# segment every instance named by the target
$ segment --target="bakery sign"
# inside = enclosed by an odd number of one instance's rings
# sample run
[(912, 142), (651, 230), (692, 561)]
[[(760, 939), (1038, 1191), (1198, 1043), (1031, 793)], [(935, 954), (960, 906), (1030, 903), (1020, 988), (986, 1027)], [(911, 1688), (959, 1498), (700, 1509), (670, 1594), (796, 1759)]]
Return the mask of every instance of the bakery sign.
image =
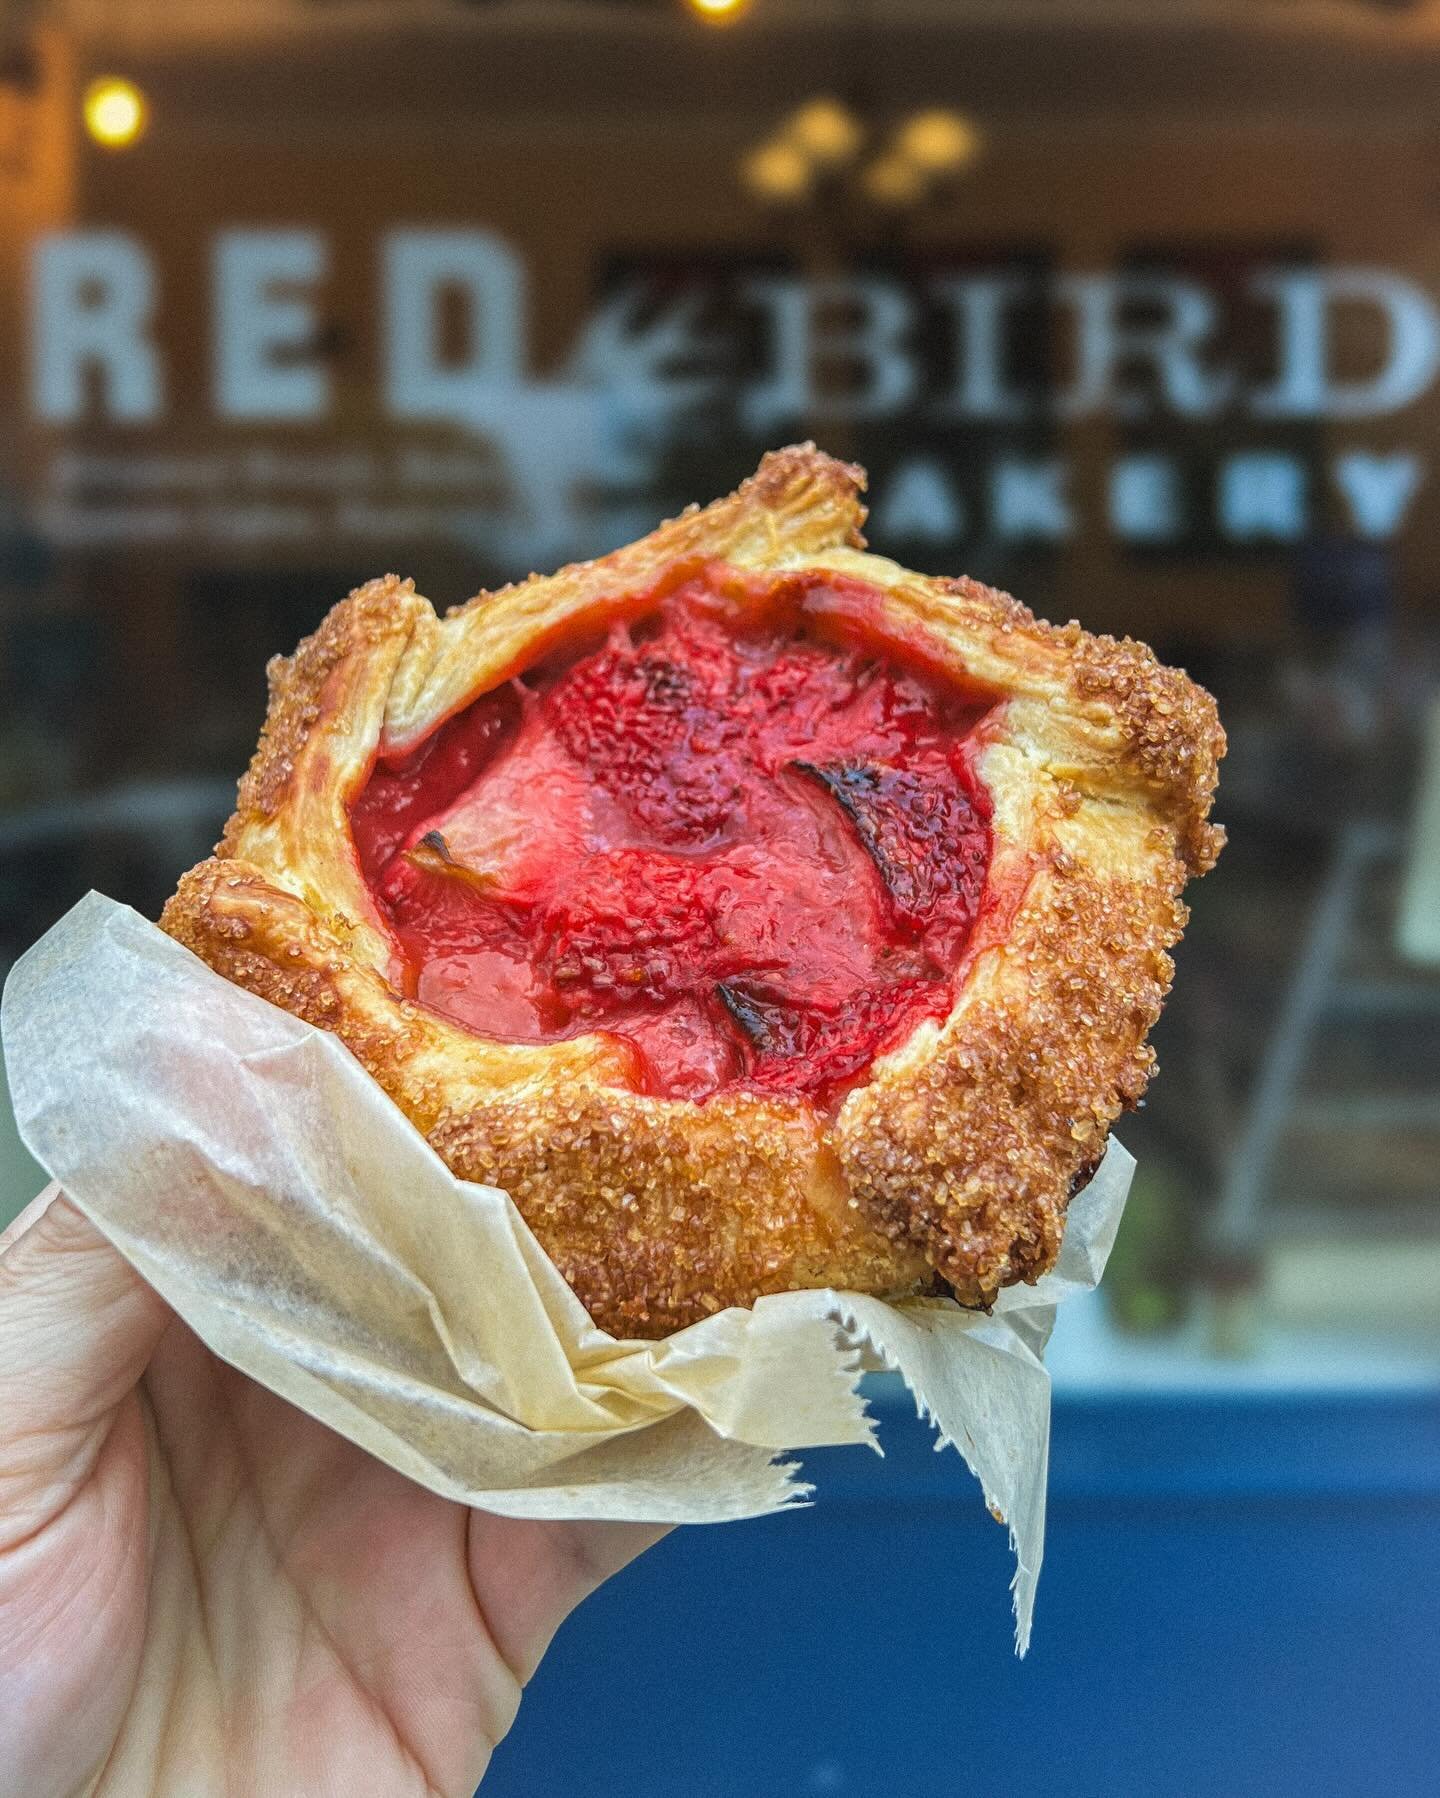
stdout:
[[(139, 237), (113, 230), (67, 230), (32, 244), (25, 368), (30, 417), (45, 433), (31, 494), (37, 528), (56, 545), (207, 544), (295, 550), (347, 541), (455, 540), (505, 563), (537, 563), (619, 541), (710, 474), (727, 483), (765, 445), (808, 434), (871, 463), (876, 534), (889, 543), (1046, 548), (1098, 529), (1153, 551), (1282, 546), (1325, 526), (1384, 541), (1402, 531), (1424, 497), (1414, 413), (1440, 377), (1440, 307), (1423, 285), (1396, 269), (1256, 257), (1219, 279), (1176, 264), (1059, 272), (1024, 258), (864, 267), (823, 276), (744, 257), (620, 259), (596, 281), (594, 303), (558, 359), (540, 366), (530, 346), (527, 268), (515, 247), (483, 228), (395, 228), (376, 239), (368, 289), (336, 293), (330, 239), (319, 229), (218, 229), (202, 247), (208, 271), (202, 317), (177, 350), (162, 258)], [(1080, 460), (1075, 444), (1095, 422), (1105, 426)]]

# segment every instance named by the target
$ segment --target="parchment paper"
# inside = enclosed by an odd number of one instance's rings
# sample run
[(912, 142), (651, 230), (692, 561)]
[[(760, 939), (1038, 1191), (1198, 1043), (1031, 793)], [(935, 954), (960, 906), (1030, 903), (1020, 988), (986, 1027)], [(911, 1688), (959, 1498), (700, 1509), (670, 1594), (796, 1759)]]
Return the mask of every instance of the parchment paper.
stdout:
[(957, 1447), (1012, 1534), (1017, 1649), (1025, 1652), (1043, 1546), (1050, 1385), (1041, 1357), (1059, 1300), (1098, 1281), (1120, 1218), (1134, 1162), (1114, 1143), (1091, 1184), (1073, 1201), (1059, 1266), (1036, 1286), (1007, 1289), (989, 1317), (937, 1299), (892, 1303), (834, 1290), (786, 1294), (720, 1313), (661, 1342), (615, 1339), (596, 1329), (503, 1192), (458, 1181), (339, 1041), (227, 982), (133, 911), (91, 893), (14, 967), (4, 993), (4, 1046), (18, 1127), (31, 1152), (215, 1353), (415, 1480), (454, 1499), (512, 1516), (721, 1521), (787, 1508), (810, 1495), (781, 1451), (839, 1443), (879, 1444), (856, 1384), (866, 1367), (897, 1370), (944, 1442)]

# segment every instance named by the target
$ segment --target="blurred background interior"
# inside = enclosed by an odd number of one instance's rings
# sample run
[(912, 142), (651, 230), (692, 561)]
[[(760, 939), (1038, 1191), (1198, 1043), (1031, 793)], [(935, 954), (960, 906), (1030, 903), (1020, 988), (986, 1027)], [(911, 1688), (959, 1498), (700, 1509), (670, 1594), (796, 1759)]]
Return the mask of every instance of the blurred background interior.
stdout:
[[(602, 551), (738, 481), (767, 447), (806, 436), (870, 468), (873, 543), (918, 568), (980, 576), (1052, 618), (1143, 638), (1215, 691), (1230, 738), (1218, 809), (1232, 842), (1195, 900), (1150, 1101), (1121, 1131), (1141, 1166), (1106, 1288), (1057, 1334), (1056, 1522), (1033, 1662), (1005, 1662), (1003, 1543), (942, 1550), (933, 1515), (979, 1511), (970, 1487), (915, 1460), (911, 1533), (916, 1604), (967, 1567), (997, 1593), (966, 1675), (1013, 1716), (1075, 1707), (1079, 1748), (1029, 1769), (1058, 1791), (1210, 1792), (1207, 1752), (1174, 1732), (1185, 1689), (1229, 1715), (1259, 1791), (1339, 1791), (1353, 1768), (1421, 1792), (1408, 1680), (1436, 1690), (1435, 1635), (1405, 1621), (1435, 1569), (1440, 1478), (1440, 298), (1440, 5), (1420, 0), (30, 0), (0, 14), (0, 972), (91, 886), (155, 915), (179, 873), (214, 842), (264, 710), (264, 668), (356, 581), (395, 568), (442, 607), (532, 568)], [(679, 1779), (643, 1715), (585, 1734), (562, 1696), (629, 1623), (634, 1596), (577, 1624), (495, 1772), (496, 1791), (570, 1792), (559, 1753), (656, 1793), (952, 1791), (956, 1757), (874, 1772), (852, 1703), (777, 1720), (740, 1674), (682, 1717), (694, 1773)], [(667, 1610), (693, 1577), (695, 1622), (650, 1677), (689, 1666), (713, 1568), (685, 1556), (746, 1552), (799, 1578), (793, 1520), (637, 1571)], [(1082, 1720), (1080, 1637), (1129, 1580), (1103, 1646), (1165, 1688)], [(1270, 1588), (1273, 1629), (1196, 1659), (1193, 1611), (1151, 1611), (1156, 1556), (1232, 1625)], [(1249, 1668), (1284, 1641), (1288, 1667), (1346, 1669), (1344, 1697), (1308, 1680), (1317, 1727), (1266, 1735), (1266, 1707), (1295, 1701)], [(0, 1222), (41, 1184), (0, 1103)], [(1143, 1504), (1156, 1503), (1143, 1553), (1100, 1526), (1096, 1506)], [(974, 1700), (974, 1758), (992, 1770), (1012, 1739)], [(762, 1655), (807, 1656), (746, 1613), (733, 1626)], [(1274, 1535), (1228, 1539), (1218, 1517), (1253, 1501)], [(1316, 1570), (1322, 1537), (1347, 1570), (1322, 1603)], [(838, 1496), (836, 1515), (865, 1515), (868, 1474)], [(783, 1778), (756, 1744), (793, 1730)], [(885, 1652), (922, 1661), (914, 1618)], [(947, 1704), (958, 1661), (923, 1702)], [(842, 1628), (864, 1654), (858, 1603)]]

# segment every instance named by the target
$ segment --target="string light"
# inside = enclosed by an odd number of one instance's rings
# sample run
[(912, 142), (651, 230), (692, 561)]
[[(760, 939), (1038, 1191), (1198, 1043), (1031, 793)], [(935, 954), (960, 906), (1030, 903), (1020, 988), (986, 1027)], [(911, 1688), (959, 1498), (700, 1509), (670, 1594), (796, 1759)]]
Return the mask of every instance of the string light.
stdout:
[(745, 185), (757, 198), (774, 205), (798, 203), (808, 195), (812, 180), (812, 165), (802, 150), (787, 139), (777, 139), (761, 145), (742, 160), (741, 173)]
[(784, 136), (820, 167), (838, 167), (851, 161), (859, 151), (864, 135), (861, 125), (841, 102), (831, 97), (823, 96), (806, 103), (794, 113), (784, 128)]
[(691, 12), (709, 24), (723, 24), (733, 22), (748, 6), (750, 0), (685, 0)]
[(937, 109), (916, 113), (902, 124), (896, 134), (895, 147), (899, 155), (927, 174), (948, 175), (956, 173), (976, 160), (983, 146), (983, 134), (973, 122), (957, 112)]
[(92, 81), (85, 91), (82, 108), (85, 127), (93, 140), (107, 149), (122, 149), (130, 146), (143, 134), (148, 120), (148, 104), (143, 93), (132, 81), (120, 76), (104, 76)]
[(822, 94), (809, 100), (788, 117), (776, 135), (752, 149), (740, 162), (741, 180), (752, 195), (773, 206), (840, 202), (859, 193), (874, 206), (904, 212), (945, 198), (952, 183), (981, 157), (986, 147), (981, 125), (958, 111), (936, 108), (918, 111), (896, 122), (875, 155), (865, 153), (872, 129), (835, 96)]

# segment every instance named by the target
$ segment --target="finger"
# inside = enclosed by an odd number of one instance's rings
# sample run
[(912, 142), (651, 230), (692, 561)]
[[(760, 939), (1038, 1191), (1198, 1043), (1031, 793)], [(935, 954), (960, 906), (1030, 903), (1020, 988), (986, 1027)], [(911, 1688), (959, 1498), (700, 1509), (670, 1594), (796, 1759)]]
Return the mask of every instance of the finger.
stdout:
[(32, 1528), (63, 1505), (89, 1472), (115, 1405), (135, 1386), (171, 1316), (161, 1299), (59, 1190), (51, 1187), (16, 1222), (0, 1251), (0, 1544), (18, 1528)]
[(52, 1182), (25, 1207), (0, 1234), (0, 1256), (39, 1219), (59, 1195), (60, 1189), (58, 1184)]
[(472, 1584), (495, 1646), (522, 1685), (530, 1679), (560, 1624), (581, 1601), (669, 1531), (667, 1524), (600, 1522), (561, 1522), (507, 1518), (480, 1511), (470, 1512), (469, 1545)]

